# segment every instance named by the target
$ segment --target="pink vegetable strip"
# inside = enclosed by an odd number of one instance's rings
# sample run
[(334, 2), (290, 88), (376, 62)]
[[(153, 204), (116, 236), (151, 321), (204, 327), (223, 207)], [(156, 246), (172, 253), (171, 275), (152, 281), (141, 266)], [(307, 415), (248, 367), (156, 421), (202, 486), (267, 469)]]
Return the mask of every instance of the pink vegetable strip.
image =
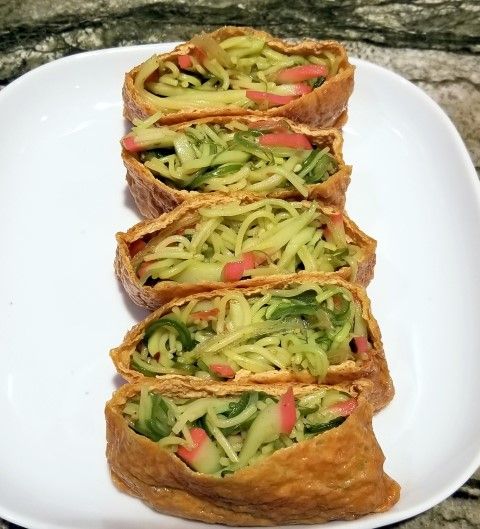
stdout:
[(239, 281), (242, 277), (245, 269), (243, 261), (236, 261), (234, 262), (230, 262), (225, 264), (222, 270), (222, 279), (227, 282)]
[(310, 142), (307, 137), (303, 134), (297, 133), (269, 133), (271, 134), (266, 134), (260, 137), (259, 140), (260, 145), (272, 147), (277, 146), (286, 147), (296, 149), (312, 150), (312, 146)]
[(188, 55), (179, 55), (178, 58), (178, 64), (180, 68), (185, 69), (191, 68), (193, 64), (192, 61), (191, 57)]
[(192, 312), (189, 316), (193, 319), (200, 320), (207, 320), (215, 318), (218, 314), (219, 313), (219, 309), (215, 308), (209, 310), (203, 311)]
[(203, 445), (208, 440), (208, 436), (206, 432), (201, 428), (191, 428), (190, 433), (191, 437), (194, 444), (193, 448), (189, 449), (183, 446), (179, 446), (177, 453), (182, 459), (188, 463), (193, 462), (199, 455)]
[(243, 254), (240, 260), (231, 262), (225, 264), (222, 270), (222, 276), (223, 280), (228, 282), (241, 280), (245, 271), (253, 269), (259, 264), (260, 264), (265, 260), (265, 256), (258, 255), (252, 252), (248, 252)]
[(354, 341), (357, 353), (363, 353), (368, 351), (370, 347), (367, 337), (363, 336), (356, 336), (358, 337), (354, 337)]
[(140, 144), (138, 144), (133, 136), (125, 136), (122, 140), (123, 147), (128, 151), (131, 152), (139, 152), (148, 149)]
[(289, 435), (291, 432), (296, 422), (296, 409), (294, 395), (291, 386), (284, 395), (280, 399), (278, 405), (279, 412), (280, 418), (280, 432)]
[(267, 92), (258, 91), (250, 90), (246, 90), (246, 97), (251, 100), (259, 104), (266, 103), (270, 106), (278, 106), (286, 104), (296, 99), (296, 96), (287, 96), (279, 95)]
[(205, 430), (201, 428), (193, 428), (189, 431), (194, 444), (193, 448), (189, 449), (184, 446), (179, 446), (176, 453), (184, 461), (196, 471), (204, 473), (215, 473), (220, 467), (220, 455), (218, 450), (214, 443), (208, 436)]
[(289, 68), (279, 71), (276, 76), (276, 81), (280, 83), (296, 83), (320, 77), (325, 77), (328, 75), (328, 71), (326, 67), (322, 65), (315, 65), (311, 64), (309, 65), (302, 65)]
[(348, 416), (352, 413), (357, 406), (357, 399), (353, 398), (348, 399), (348, 400), (334, 404), (328, 408), (330, 411), (343, 417)]
[(217, 363), (215, 364), (211, 364), (209, 367), (210, 370), (217, 375), (224, 378), (234, 378), (235, 376), (235, 372), (232, 367), (227, 364), (223, 364)]
[(341, 212), (337, 212), (330, 215), (328, 223), (328, 230), (325, 230), (325, 236), (328, 242), (333, 242), (337, 247), (342, 248), (346, 246), (346, 241), (344, 225), (343, 219), (343, 215)]

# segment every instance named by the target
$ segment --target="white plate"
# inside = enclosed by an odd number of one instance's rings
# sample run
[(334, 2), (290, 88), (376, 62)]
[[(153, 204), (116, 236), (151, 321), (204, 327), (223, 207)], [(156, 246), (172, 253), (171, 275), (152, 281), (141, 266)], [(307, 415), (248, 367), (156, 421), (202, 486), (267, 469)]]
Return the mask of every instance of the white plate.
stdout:
[[(122, 113), (121, 88), (125, 71), (153, 53), (171, 48), (170, 44), (93, 52), (69, 57), (34, 70), (0, 92), (1, 131), (0, 136), (0, 218), (2, 249), (0, 260), (0, 415), (3, 421), (0, 436), (0, 516), (29, 528), (148, 529), (156, 527), (193, 528), (201, 525), (156, 514), (139, 501), (118, 492), (110, 482), (105, 457), (103, 405), (119, 383), (108, 355), (109, 348), (119, 344), (125, 331), (146, 312), (132, 306), (113, 275), (114, 232), (130, 227), (138, 218), (126, 188), (118, 141), (125, 129)], [(480, 204), (478, 180), (462, 141), (448, 118), (423, 92), (395, 74), (363, 61), (357, 61), (355, 90), (345, 131), (345, 159), (355, 166), (347, 203), (351, 216), (379, 241), (376, 276), (369, 290), (384, 337), (385, 349), (397, 391), (394, 401), (374, 421), (375, 430), (386, 455), (386, 469), (402, 486), (401, 500), (391, 511), (354, 521), (331, 523), (332, 528), (372, 528), (410, 517), (440, 502), (464, 482), (480, 463), (480, 415), (478, 403), (480, 292)]]

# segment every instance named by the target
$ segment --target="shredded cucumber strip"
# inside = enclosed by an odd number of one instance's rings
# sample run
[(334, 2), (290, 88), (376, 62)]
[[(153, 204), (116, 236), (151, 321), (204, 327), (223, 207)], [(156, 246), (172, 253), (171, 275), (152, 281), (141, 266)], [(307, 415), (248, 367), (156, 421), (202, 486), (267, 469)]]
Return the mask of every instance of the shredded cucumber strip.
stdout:
[[(286, 290), (274, 291), (262, 296), (245, 297), (241, 292), (233, 292), (202, 303), (197, 309), (197, 302), (190, 302), (184, 307), (175, 307), (175, 314), (180, 320), (185, 322), (198, 345), (189, 351), (184, 351), (176, 334), (162, 326), (148, 339), (148, 347), (134, 353), (134, 366), (159, 374), (172, 373), (199, 368), (207, 377), (210, 364), (228, 364), (235, 372), (240, 368), (255, 373), (273, 370), (305, 370), (320, 380), (324, 378), (330, 364), (338, 364), (354, 356), (349, 344), (354, 336), (368, 336), (367, 327), (361, 313), (361, 307), (343, 287), (306, 284)], [(284, 314), (289, 315), (285, 307), (294, 306), (315, 303), (316, 312), (307, 311), (307, 320), (298, 317), (302, 312), (294, 312), (290, 319), (270, 320), (281, 307)], [(208, 312), (208, 321), (189, 317), (193, 309)], [(159, 354), (159, 361), (147, 357)]]
[[(175, 147), (174, 154), (160, 157), (154, 157), (146, 151), (144, 165), (159, 177), (167, 179), (168, 182), (181, 188), (190, 185), (189, 177), (193, 172), (203, 168), (212, 176), (195, 185), (195, 189), (207, 191), (224, 189), (232, 191), (239, 188), (239, 179), (246, 178), (240, 187), (257, 192), (267, 193), (278, 187), (294, 186), (302, 196), (308, 196), (307, 182), (325, 181), (336, 169), (336, 161), (327, 153), (328, 147), (321, 150), (315, 149), (307, 156), (308, 164), (297, 174), (292, 170), (304, 156), (292, 149), (284, 149), (277, 147), (271, 150), (258, 145), (252, 148), (254, 144), (242, 137), (238, 139), (236, 135), (232, 135), (226, 126), (202, 124), (186, 126), (183, 131), (154, 127), (139, 126), (134, 128), (131, 134), (137, 143), (147, 149)], [(242, 175), (235, 179), (223, 178), (210, 170), (223, 163), (246, 162), (251, 157), (251, 162), (242, 169)], [(181, 96), (186, 89), (168, 86), (164, 91), (173, 96)], [(260, 131), (249, 131), (247, 137), (257, 138)], [(271, 152), (275, 154), (273, 158)]]
[(210, 408), (207, 412), (207, 423), (211, 433), (220, 446), (224, 451), (228, 458), (234, 463), (238, 463), (238, 458), (232, 447), (219, 428), (215, 423), (217, 415)]
[[(158, 395), (155, 390), (149, 391), (145, 387), (139, 394), (129, 398), (123, 407), (123, 417), (138, 435), (149, 437), (159, 449), (166, 449), (175, 453), (180, 446), (190, 451), (195, 447), (190, 429), (202, 427), (208, 438), (211, 447), (206, 456), (215, 460), (200, 461), (202, 470), (198, 471), (224, 476), (224, 471), (233, 472), (245, 466), (254, 464), (275, 451), (320, 434), (324, 431), (340, 425), (346, 418), (331, 410), (333, 406), (352, 399), (351, 395), (332, 389), (323, 388), (296, 400), (296, 421), (289, 435), (280, 433), (280, 422), (279, 397), (270, 397), (257, 392), (244, 393), (228, 398), (211, 397), (207, 398), (180, 400)], [(143, 413), (143, 423), (135, 418)], [(191, 461), (192, 468), (196, 471), (196, 461)], [(225, 419), (225, 413), (231, 417)], [(195, 458), (203, 456), (199, 453)]]
[(289, 332), (287, 331), (302, 327), (301, 323), (293, 322), (266, 321), (246, 326), (236, 331), (228, 333), (224, 335), (219, 335), (206, 340), (185, 355), (189, 357), (196, 358), (205, 353), (212, 353), (226, 348), (232, 344), (241, 340), (247, 340), (257, 336), (261, 336), (267, 334)]
[(214, 407), (217, 412), (227, 411), (230, 400), (226, 399), (220, 399), (213, 397), (208, 397), (194, 401), (185, 407), (172, 428), (172, 433), (177, 434), (185, 427), (188, 422), (193, 422), (206, 414), (210, 407)]
[[(252, 263), (244, 267), (241, 277), (254, 277), (297, 272), (302, 269), (313, 271), (317, 270), (334, 271), (346, 266), (355, 272), (356, 260), (362, 255), (357, 246), (347, 242), (345, 249), (336, 247), (334, 243), (329, 243), (324, 239), (325, 233), (323, 228), (330, 218), (318, 210), (316, 203), (300, 203), (274, 199), (265, 199), (251, 204), (232, 203), (198, 209), (197, 218), (190, 219), (190, 225), (183, 229), (187, 221), (180, 219), (176, 225), (165, 229), (165, 239), (155, 233), (144, 249), (132, 259), (132, 264), (143, 284), (149, 280), (168, 279), (179, 282), (196, 282), (230, 280), (227, 274), (229, 268), (236, 266), (234, 262)], [(327, 298), (331, 296), (322, 292)]]
[[(190, 91), (188, 96), (182, 96), (185, 100), (185, 108), (199, 108), (201, 95), (210, 92), (214, 94), (228, 94), (234, 91), (235, 87), (242, 87), (275, 93), (282, 85), (277, 83), (276, 74), (281, 69), (304, 64), (323, 64), (328, 70), (327, 78), (337, 73), (340, 58), (330, 52), (326, 52), (318, 56), (304, 56), (282, 53), (272, 49), (262, 39), (247, 35), (229, 38), (219, 43), (207, 34), (192, 38), (192, 43), (205, 52), (206, 56), (199, 61), (195, 54), (190, 55), (192, 66), (185, 71), (180, 69), (173, 61), (160, 62), (158, 57), (154, 57), (142, 65), (135, 78), (135, 86), (148, 101), (167, 112), (181, 109), (161, 100), (169, 100), (178, 96), (162, 92), (162, 87), (171, 87)], [(242, 104), (255, 108), (259, 105), (246, 98)], [(216, 105), (239, 105), (238, 97), (235, 101), (230, 100)], [(151, 81), (151, 75), (158, 71), (158, 81)], [(152, 92), (159, 93), (162, 97), (155, 96)], [(314, 80), (307, 82), (314, 87)], [(212, 102), (202, 101), (207, 106)]]

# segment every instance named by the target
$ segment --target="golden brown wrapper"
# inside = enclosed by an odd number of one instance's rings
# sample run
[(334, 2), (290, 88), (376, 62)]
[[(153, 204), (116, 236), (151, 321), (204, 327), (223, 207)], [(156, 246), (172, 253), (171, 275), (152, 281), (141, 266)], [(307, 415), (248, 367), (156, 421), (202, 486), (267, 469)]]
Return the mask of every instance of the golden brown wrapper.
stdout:
[[(195, 293), (227, 288), (259, 286), (280, 279), (284, 279), (290, 282), (294, 281), (299, 277), (309, 277), (312, 282), (319, 278), (323, 278), (325, 274), (321, 272), (308, 272), (302, 271), (296, 274), (276, 275), (265, 277), (258, 277), (232, 282), (177, 283), (172, 281), (161, 281), (152, 287), (141, 285), (132, 266), (129, 251), (129, 245), (135, 241), (144, 237), (163, 232), (171, 234), (185, 227), (194, 225), (199, 217), (198, 213), (199, 208), (226, 204), (235, 200), (227, 196), (222, 195), (202, 196), (183, 203), (173, 210), (160, 216), (156, 219), (143, 221), (137, 224), (124, 233), (120, 232), (116, 234), (117, 243), (117, 249), (115, 261), (115, 268), (117, 275), (131, 299), (140, 306), (154, 310), (175, 298), (185, 297)], [(353, 243), (362, 249), (364, 258), (358, 263), (358, 269), (355, 282), (363, 286), (367, 285), (373, 277), (375, 258), (376, 241), (361, 231), (355, 223), (344, 214), (344, 223), (346, 235), (351, 238)], [(350, 279), (351, 271), (349, 267), (345, 267), (332, 274), (336, 277)], [(320, 210), (326, 213), (334, 210), (319, 205)], [(248, 197), (242, 203), (255, 202), (259, 199), (252, 199)]]
[[(302, 277), (295, 280), (295, 284), (316, 283), (322, 285), (338, 285), (350, 291), (354, 300), (360, 304), (363, 317), (367, 323), (367, 332), (372, 347), (367, 353), (357, 354), (356, 360), (349, 360), (341, 364), (330, 366), (324, 384), (349, 384), (353, 383), (362, 388), (362, 392), (376, 410), (383, 408), (393, 398), (394, 390), (385, 357), (379, 326), (372, 313), (370, 302), (364, 289), (340, 279), (324, 275), (322, 279), (317, 278), (313, 281), (308, 277)], [(192, 300), (206, 300), (232, 292), (232, 288), (223, 290), (196, 294), (172, 301), (133, 327), (126, 335), (122, 344), (118, 347), (111, 350), (110, 354), (118, 372), (129, 382), (135, 382), (145, 378), (142, 374), (130, 367), (131, 357), (138, 344), (143, 338), (146, 327), (152, 322), (170, 312), (174, 307), (185, 305)], [(295, 373), (287, 370), (275, 370), (259, 373), (252, 373), (241, 369), (232, 380), (220, 383), (222, 385), (240, 387), (264, 391), (270, 384), (279, 387), (294, 384), (316, 384), (317, 378), (305, 371)], [(158, 375), (160, 380), (184, 381), (191, 389), (204, 390), (212, 384), (212, 380), (206, 380), (192, 376), (174, 375)], [(284, 280), (266, 281), (263, 286), (243, 288), (242, 293), (247, 297), (267, 290), (284, 288), (291, 285), (291, 281)]]
[[(318, 200), (326, 204), (343, 208), (345, 203), (345, 193), (350, 181), (351, 167), (345, 165), (342, 153), (343, 138), (338, 130), (334, 129), (322, 130), (312, 129), (304, 125), (298, 125), (285, 118), (274, 117), (267, 120), (254, 116), (244, 116), (233, 119), (252, 128), (257, 124), (262, 126), (277, 127), (286, 127), (293, 132), (305, 134), (309, 138), (313, 145), (318, 145), (321, 149), (328, 146), (338, 165), (338, 170), (324, 182), (320, 183), (307, 185), (309, 199)], [(138, 155), (123, 148), (122, 153), (123, 162), (127, 170), (126, 178), (132, 195), (140, 212), (147, 218), (154, 218), (163, 213), (171, 210), (184, 201), (207, 195), (226, 194), (222, 192), (205, 192), (182, 190), (177, 189), (154, 176), (152, 172), (140, 161)], [(256, 198), (268, 197), (286, 199), (303, 199), (302, 195), (293, 187), (280, 188), (266, 194), (256, 193), (249, 191), (240, 191), (228, 192), (228, 196), (243, 199), (247, 197)], [(230, 117), (211, 117), (171, 126), (175, 130), (180, 131), (191, 125), (203, 123), (211, 125), (218, 124), (223, 126), (234, 120)]]
[[(386, 511), (398, 501), (400, 486), (383, 472), (384, 456), (372, 430), (372, 407), (361, 395), (358, 406), (341, 425), (291, 447), (279, 450), (263, 460), (222, 478), (194, 472), (175, 455), (133, 431), (122, 416), (122, 408), (126, 401), (140, 391), (141, 383), (121, 387), (106, 405), (107, 457), (114, 483), (123, 491), (141, 499), (151, 507), (163, 513), (206, 522), (240, 526), (316, 523), (337, 519), (350, 520), (369, 513)], [(149, 380), (143, 383), (169, 397), (198, 398), (210, 395), (238, 395), (241, 389), (225, 392), (225, 386), (217, 384), (203, 390), (194, 390), (174, 381)], [(306, 394), (319, 388), (306, 387), (294, 389), (296, 395)], [(278, 396), (283, 393), (283, 389), (272, 385), (266, 392)]]
[[(264, 38), (268, 46), (279, 52), (302, 55), (319, 55), (326, 51), (335, 53), (340, 59), (338, 73), (325, 81), (321, 86), (289, 103), (278, 107), (274, 107), (264, 111), (247, 109), (241, 107), (227, 106), (216, 108), (186, 108), (181, 111), (166, 114), (157, 121), (158, 124), (166, 125), (188, 121), (209, 116), (236, 116), (245, 115), (268, 116), (280, 116), (318, 128), (340, 127), (347, 121), (347, 104), (354, 86), (354, 67), (349, 63), (345, 48), (337, 41), (304, 41), (297, 44), (289, 43), (276, 38), (269, 34), (252, 28), (227, 26), (208, 34), (212, 38), (219, 41), (235, 36), (250, 35)], [(153, 105), (144, 99), (134, 86), (135, 77), (141, 66), (137, 66), (126, 74), (123, 88), (124, 116), (131, 121), (135, 118), (144, 119), (158, 111)], [(172, 52), (160, 55), (163, 61), (170, 60), (176, 64), (178, 55), (190, 54), (195, 45), (189, 41), (176, 47)]]

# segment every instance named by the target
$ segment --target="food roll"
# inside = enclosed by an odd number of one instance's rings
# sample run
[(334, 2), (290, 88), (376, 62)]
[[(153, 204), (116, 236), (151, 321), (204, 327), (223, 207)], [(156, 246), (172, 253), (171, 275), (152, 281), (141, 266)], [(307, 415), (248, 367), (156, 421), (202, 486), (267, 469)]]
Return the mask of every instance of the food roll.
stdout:
[(264, 199), (251, 202), (243, 202), (224, 196), (211, 196), (183, 203), (174, 210), (153, 220), (140, 222), (125, 233), (117, 233), (117, 253), (115, 263), (117, 274), (132, 300), (141, 306), (154, 309), (174, 298), (225, 287), (244, 287), (264, 284), (265, 280), (285, 276), (292, 280), (299, 274), (332, 273), (366, 286), (372, 277), (375, 260), (375, 241), (365, 234), (342, 212), (310, 201), (293, 202), (277, 199)]
[(122, 156), (127, 172), (127, 182), (139, 210), (145, 217), (154, 218), (186, 200), (207, 194), (222, 193), (238, 197), (311, 198), (340, 208), (344, 207), (346, 190), (350, 180), (351, 167), (345, 165), (342, 155), (342, 135), (335, 129), (321, 130), (295, 124), (286, 118), (259, 118), (255, 116), (233, 117), (211, 117), (176, 125), (157, 127), (140, 122), (122, 141)]
[(384, 456), (373, 433), (371, 425), (372, 411), (370, 404), (352, 389), (329, 387), (279, 388), (271, 385), (263, 392), (241, 390), (216, 384), (199, 392), (177, 381), (149, 380), (121, 387), (106, 406), (107, 438), (107, 457), (113, 481), (119, 489), (141, 499), (149, 506), (163, 513), (206, 522), (248, 526), (322, 522), (337, 519), (353, 519), (369, 513), (386, 511), (399, 499), (399, 485), (383, 472)]
[(364, 392), (376, 410), (386, 405), (393, 396), (393, 386), (385, 359), (379, 327), (371, 311), (370, 303), (364, 289), (339, 279), (326, 276), (314, 281), (308, 276), (295, 281), (276, 280), (259, 287), (223, 290), (197, 294), (173, 301), (152, 314), (129, 331), (122, 344), (110, 353), (118, 372), (128, 381), (137, 381), (145, 377), (155, 377), (167, 380), (186, 380), (190, 387), (203, 389), (213, 382), (221, 382), (225, 384), (260, 389), (267, 384), (348, 384), (354, 382), (365, 387)]
[(266, 116), (280, 116), (318, 128), (339, 127), (346, 121), (347, 103), (353, 89), (354, 67), (349, 63), (344, 46), (335, 41), (320, 41), (308, 40), (298, 43), (288, 43), (261, 31), (243, 27), (224, 27), (213, 32), (195, 36), (189, 41), (176, 47), (172, 52), (153, 56), (126, 74), (123, 90), (124, 116), (131, 121), (152, 116), (158, 124), (173, 124), (209, 116), (236, 116), (243, 115)]

